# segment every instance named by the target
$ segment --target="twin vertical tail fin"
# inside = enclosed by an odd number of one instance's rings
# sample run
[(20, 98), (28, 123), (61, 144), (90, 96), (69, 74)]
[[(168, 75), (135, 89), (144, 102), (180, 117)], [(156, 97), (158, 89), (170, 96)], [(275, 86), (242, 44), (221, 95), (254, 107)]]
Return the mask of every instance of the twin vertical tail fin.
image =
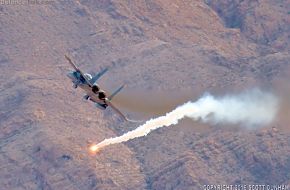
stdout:
[(93, 77), (90, 81), (91, 84), (93, 84), (101, 77), (108, 71), (108, 67), (104, 69)]
[[(108, 67), (104, 69), (93, 77), (92, 78), (90, 81), (91, 84), (95, 84), (96, 81), (101, 77), (108, 71)], [(110, 102), (116, 94), (117, 94), (123, 89), (125, 85), (123, 85), (121, 86), (110, 95), (110, 96), (107, 98)]]
[(111, 94), (108, 98), (109, 101), (111, 101), (115, 95), (116, 95), (126, 86), (124, 85), (121, 86)]

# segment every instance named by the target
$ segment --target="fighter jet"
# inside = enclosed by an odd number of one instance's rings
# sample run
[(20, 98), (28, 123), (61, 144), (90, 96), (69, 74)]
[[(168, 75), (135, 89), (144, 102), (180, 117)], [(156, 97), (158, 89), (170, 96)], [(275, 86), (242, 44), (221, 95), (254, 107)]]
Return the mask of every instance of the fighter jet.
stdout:
[(124, 87), (124, 85), (120, 86), (117, 90), (115, 90), (108, 98), (105, 92), (101, 89), (97, 83), (97, 80), (102, 76), (108, 71), (108, 68), (103, 69), (103, 70), (94, 76), (93, 77), (89, 74), (87, 73), (83, 73), (72, 61), (66, 54), (65, 57), (73, 68), (74, 68), (74, 71), (70, 71), (67, 75), (72, 81), (73, 83), (73, 87), (75, 88), (80, 87), (83, 91), (84, 89), (85, 93), (84, 100), (89, 100), (95, 103), (96, 107), (102, 110), (104, 110), (109, 106), (117, 112), (125, 121), (134, 122), (141, 122), (128, 119), (118, 108), (113, 105), (111, 101), (115, 95), (119, 93)]

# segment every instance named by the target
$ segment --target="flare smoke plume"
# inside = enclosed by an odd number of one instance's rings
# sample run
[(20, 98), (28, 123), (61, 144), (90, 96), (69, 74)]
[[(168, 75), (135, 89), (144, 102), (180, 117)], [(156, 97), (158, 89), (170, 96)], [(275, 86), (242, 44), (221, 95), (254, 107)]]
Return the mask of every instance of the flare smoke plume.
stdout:
[(124, 142), (139, 137), (145, 136), (152, 131), (158, 128), (166, 126), (176, 125), (180, 119), (187, 117), (204, 122), (214, 124), (240, 124), (249, 128), (255, 128), (270, 123), (274, 118), (278, 109), (278, 99), (273, 94), (264, 92), (255, 88), (254, 90), (248, 91), (238, 95), (229, 95), (222, 97), (215, 97), (209, 94), (206, 94), (195, 102), (188, 102), (178, 107), (164, 116), (149, 120), (144, 124), (134, 130), (128, 132), (118, 137), (106, 139), (98, 144), (91, 146), (90, 150), (95, 152), (106, 146)]

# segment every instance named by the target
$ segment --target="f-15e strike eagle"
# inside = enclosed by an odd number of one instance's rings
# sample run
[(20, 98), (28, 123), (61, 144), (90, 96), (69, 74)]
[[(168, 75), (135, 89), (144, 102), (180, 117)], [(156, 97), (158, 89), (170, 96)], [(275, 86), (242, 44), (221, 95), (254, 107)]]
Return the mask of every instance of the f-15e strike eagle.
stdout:
[(108, 71), (108, 67), (104, 69), (93, 77), (89, 74), (87, 73), (83, 73), (72, 61), (66, 54), (65, 57), (73, 68), (74, 68), (74, 71), (70, 71), (67, 75), (72, 81), (73, 83), (73, 87), (75, 88), (79, 87), (84, 90), (86, 94), (84, 97), (85, 100), (89, 100), (95, 103), (96, 107), (102, 110), (104, 110), (109, 106), (113, 109), (125, 120), (131, 122), (140, 122), (128, 119), (120, 110), (113, 105), (111, 101), (113, 97), (117, 94), (123, 89), (124, 85), (121, 86), (108, 97), (104, 91), (100, 89), (99, 85), (95, 82)]

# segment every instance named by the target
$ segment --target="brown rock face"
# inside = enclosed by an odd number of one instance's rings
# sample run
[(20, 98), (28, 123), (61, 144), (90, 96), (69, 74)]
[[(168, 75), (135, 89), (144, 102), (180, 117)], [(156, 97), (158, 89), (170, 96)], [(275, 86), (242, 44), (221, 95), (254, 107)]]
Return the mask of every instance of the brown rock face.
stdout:
[[(278, 119), (276, 128), (266, 128), (253, 131), (245, 131), (236, 126), (210, 126), (196, 122), (184, 121), (178, 126), (158, 129), (146, 137), (133, 140), (127, 143), (108, 147), (95, 156), (88, 155), (86, 142), (90, 140), (98, 142), (106, 138), (118, 135), (137, 127), (137, 125), (122, 122), (113, 111), (107, 110), (103, 112), (97, 109), (90, 103), (81, 101), (82, 91), (71, 89), (71, 82), (65, 75), (70, 68), (63, 56), (68, 53), (83, 70), (95, 74), (103, 67), (109, 67), (110, 71), (99, 81), (105, 90), (109, 91), (123, 83), (127, 84), (126, 90), (113, 100), (130, 116), (141, 115), (144, 110), (146, 117), (155, 117), (172, 109), (178, 104), (188, 100), (193, 100), (206, 91), (223, 94), (256, 86), (274, 89), (277, 82), (283, 87), (290, 82), (280, 78), (289, 75), (290, 45), (289, 35), (290, 31), (290, 2), (279, 0), (244, 1), (210, 0), (203, 1), (159, 0), (134, 1), (124, 0), (84, 0), (58, 1), (54, 0), (47, 4), (29, 4), (17, 5), (7, 1), (0, 5), (0, 183), (0, 189), (70, 189), (198, 189), (208, 184), (289, 184), (290, 154), (290, 146), (289, 135), (287, 131), (288, 123)], [(283, 104), (283, 118), (289, 118), (289, 101)]]
[(260, 1), (241, 0), (231, 1), (221, 1), (209, 0), (205, 2), (216, 11), (220, 15), (224, 22), (226, 27), (233, 28), (239, 28), (241, 31), (247, 38), (252, 40), (256, 43), (271, 46), (279, 51), (289, 49), (289, 32), (290, 16), (289, 12), (290, 6), (290, 1), (270, 1), (266, 0)]

